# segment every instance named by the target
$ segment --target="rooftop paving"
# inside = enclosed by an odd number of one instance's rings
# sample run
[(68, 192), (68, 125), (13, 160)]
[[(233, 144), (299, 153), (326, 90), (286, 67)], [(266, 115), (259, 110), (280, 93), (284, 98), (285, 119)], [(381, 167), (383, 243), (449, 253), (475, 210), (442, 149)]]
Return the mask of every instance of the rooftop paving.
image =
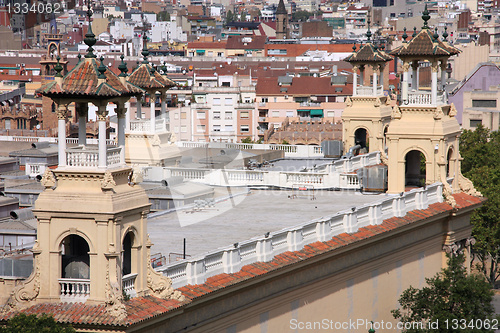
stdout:
[[(224, 197), (228, 199), (217, 202), (214, 206), (196, 212), (192, 209), (182, 210), (148, 218), (148, 232), (153, 243), (152, 253), (160, 253), (166, 257), (168, 263), (169, 253), (183, 253), (183, 238), (186, 238), (186, 255), (196, 256), (257, 236), (261, 236), (268, 232), (276, 231), (348, 209), (352, 207), (378, 201), (389, 195), (383, 194), (364, 194), (352, 191), (315, 191), (315, 199), (311, 201), (312, 191), (302, 192), (295, 198), (290, 198), (297, 192), (272, 190), (250, 190), (239, 188), (217, 188), (215, 197), (216, 201)], [(233, 198), (227, 198), (230, 194)]]

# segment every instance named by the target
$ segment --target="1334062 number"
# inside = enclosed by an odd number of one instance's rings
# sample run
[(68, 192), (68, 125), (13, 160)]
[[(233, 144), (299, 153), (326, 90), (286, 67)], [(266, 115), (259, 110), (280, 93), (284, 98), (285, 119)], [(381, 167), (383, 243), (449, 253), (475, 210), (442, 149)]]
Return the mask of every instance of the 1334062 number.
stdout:
[(12, 4), (10, 3), (6, 4), (8, 14), (21, 14), (25, 15), (29, 13), (40, 14), (52, 14), (50, 13), (58, 14), (62, 14), (62, 8), (60, 3), (46, 3), (48, 4), (40, 3), (36, 3), (32, 4), (26, 3), (17, 3), (17, 2)]
[(489, 329), (498, 330), (498, 319), (473, 319), (469, 320), (463, 319), (452, 319), (450, 320), (448, 319), (444, 321), (445, 329), (451, 329), (455, 330), (460, 329), (470, 329), (474, 330)]

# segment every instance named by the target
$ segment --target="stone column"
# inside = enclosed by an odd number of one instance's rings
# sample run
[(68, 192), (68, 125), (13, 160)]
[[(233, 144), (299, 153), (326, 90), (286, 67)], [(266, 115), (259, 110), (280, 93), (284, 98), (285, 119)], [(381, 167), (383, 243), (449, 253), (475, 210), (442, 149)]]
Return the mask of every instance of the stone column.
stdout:
[(377, 96), (377, 72), (379, 69), (379, 65), (372, 65), (373, 73), (373, 96)]
[(379, 67), (379, 75), (380, 73), (379, 78), (380, 84), (382, 87), (382, 92), (383, 94), (384, 86), (384, 74), (385, 64), (380, 64)]
[(99, 168), (105, 168), (107, 165), (107, 160), (106, 137), (106, 115), (107, 117), (106, 105), (98, 106), (97, 116), (98, 120), (98, 164)]
[(123, 103), (117, 103), (116, 113), (118, 122), (117, 123), (117, 143), (120, 148), (120, 163), (123, 164), (125, 163), (125, 140), (126, 112), (127, 114), (126, 109)]
[(67, 104), (59, 104), (57, 109), (58, 127), (58, 167), (64, 167), (67, 165), (66, 154), (66, 126)]
[(440, 64), (441, 74), (441, 87), (442, 91), (445, 91), (446, 83), (446, 76), (447, 62), (446, 60), (442, 60)]
[(129, 131), (130, 129), (130, 102), (126, 102), (125, 105), (125, 127), (126, 131)]
[(433, 106), (437, 105), (437, 78), (438, 66), (438, 62), (434, 60), (431, 64), (431, 103)]
[(136, 98), (137, 102), (136, 103), (136, 117), (137, 119), (141, 119), (142, 115), (142, 102), (143, 96), (141, 95)]
[(150, 124), (151, 128), (150, 130), (151, 134), (154, 134), (155, 132), (155, 123), (156, 125), (155, 118), (155, 92), (153, 91), (154, 92), (150, 92)]
[(88, 103), (76, 103), (76, 106), (79, 119), (78, 120), (79, 127), (78, 132), (78, 144), (81, 145), (86, 145), (86, 120), (88, 113)]
[(357, 74), (358, 68), (357, 66), (353, 66), (353, 96), (356, 96), (357, 94)]
[(401, 96), (402, 96), (401, 100), (404, 101), (408, 101), (408, 78), (409, 72), (408, 74), (409, 68), (409, 64), (408, 62), (404, 62), (402, 67), (403, 71), (403, 79)]
[(415, 59), (412, 63), (411, 67), (412, 69), (412, 88), (413, 90), (417, 90), (419, 89), (418, 84), (418, 61), (416, 60)]

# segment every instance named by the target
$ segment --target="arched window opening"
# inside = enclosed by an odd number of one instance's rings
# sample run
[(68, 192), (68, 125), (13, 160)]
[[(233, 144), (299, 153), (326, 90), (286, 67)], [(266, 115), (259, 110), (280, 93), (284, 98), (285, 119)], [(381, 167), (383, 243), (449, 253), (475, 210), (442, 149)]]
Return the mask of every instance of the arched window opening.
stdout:
[(69, 235), (63, 240), (61, 245), (62, 259), (62, 270), (61, 274), (62, 278), (79, 279), (90, 279), (90, 267), (89, 246), (85, 239), (77, 235)]
[(452, 164), (453, 162), (453, 150), (451, 147), (448, 151), (447, 157), (446, 170), (446, 174), (447, 178), (454, 177), (454, 169)]
[(355, 145), (360, 145), (362, 150), (362, 148), (367, 148), (368, 146), (368, 134), (365, 128), (358, 128), (355, 132), (354, 137), (355, 135)]
[(406, 154), (405, 159), (405, 186), (410, 186), (421, 187), (425, 186), (426, 180), (426, 162), (425, 155), (421, 152), (417, 150), (411, 150)]
[(129, 232), (128, 232), (125, 237), (123, 243), (122, 265), (122, 275), (124, 276), (132, 273), (132, 266), (131, 253), (133, 242), (133, 233)]

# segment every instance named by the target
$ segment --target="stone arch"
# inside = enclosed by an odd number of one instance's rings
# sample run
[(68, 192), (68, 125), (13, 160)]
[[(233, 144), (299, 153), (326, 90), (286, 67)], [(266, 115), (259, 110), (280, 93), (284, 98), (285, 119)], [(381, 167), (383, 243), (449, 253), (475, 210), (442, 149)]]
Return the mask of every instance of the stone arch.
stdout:
[(129, 227), (124, 230), (121, 239), (121, 258), (122, 276), (124, 276), (133, 273), (137, 273), (137, 248), (142, 244), (139, 244), (140, 240), (139, 235), (135, 227)]
[[(415, 147), (413, 148), (409, 148), (404, 155), (405, 165), (405, 179), (404, 186), (415, 186), (420, 187), (425, 186), (427, 177), (427, 162), (428, 160), (425, 153), (420, 149)], [(422, 164), (422, 158), (424, 159)]]
[[(360, 144), (362, 149), (363, 148), (368, 148), (369, 146), (370, 131), (367, 127), (363, 126), (358, 126), (353, 129), (354, 143), (355, 145)], [(347, 147), (345, 148), (349, 148), (351, 147)]]
[(385, 150), (387, 147), (387, 133), (389, 128), (389, 124), (386, 124), (383, 129), (383, 149)]
[(90, 247), (88, 242), (84, 238), (79, 235), (72, 233), (63, 238), (60, 243), (61, 257), (60, 255), (61, 265), (61, 277), (69, 279), (90, 279)]
[(68, 229), (59, 234), (53, 246), (52, 251), (59, 251), (62, 242), (67, 236), (74, 235), (80, 236), (82, 238), (86, 241), (89, 247), (89, 252), (91, 253), (95, 253), (96, 251), (95, 247), (92, 242), (90, 238), (84, 233), (78, 230), (70, 230)]

